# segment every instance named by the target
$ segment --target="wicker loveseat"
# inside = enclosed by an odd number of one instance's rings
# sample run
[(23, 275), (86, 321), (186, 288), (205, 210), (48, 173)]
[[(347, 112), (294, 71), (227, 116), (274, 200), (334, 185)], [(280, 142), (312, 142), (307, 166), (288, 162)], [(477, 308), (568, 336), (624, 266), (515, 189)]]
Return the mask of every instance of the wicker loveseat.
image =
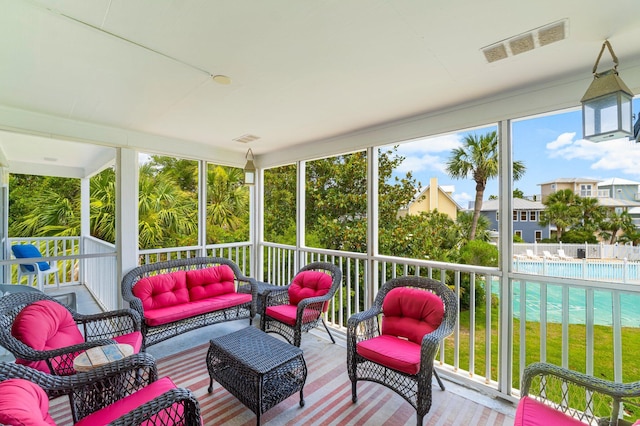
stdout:
[(257, 285), (254, 279), (244, 276), (236, 264), (225, 258), (209, 257), (197, 257), (153, 263), (135, 268), (126, 274), (122, 280), (121, 289), (124, 300), (129, 302), (131, 308), (139, 313), (142, 318), (143, 347), (147, 347), (191, 330), (221, 322), (249, 318), (251, 322), (256, 312)]

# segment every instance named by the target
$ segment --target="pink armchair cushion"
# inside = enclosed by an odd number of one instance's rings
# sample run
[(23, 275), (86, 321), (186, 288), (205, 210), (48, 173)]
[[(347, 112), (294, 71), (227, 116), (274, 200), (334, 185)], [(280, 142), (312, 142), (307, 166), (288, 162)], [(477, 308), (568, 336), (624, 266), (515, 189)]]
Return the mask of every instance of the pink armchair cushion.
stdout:
[[(301, 300), (313, 297), (322, 296), (328, 293), (332, 285), (332, 277), (324, 272), (318, 271), (303, 271), (295, 276), (288, 290), (290, 304), (297, 305)], [(323, 306), (323, 310), (326, 311), (328, 307), (328, 301)]]
[(7, 425), (19, 425), (32, 426), (55, 425), (54, 421), (49, 414), (49, 400), (44, 390), (32, 382), (22, 379), (9, 379), (0, 383), (0, 424)]
[[(295, 326), (297, 315), (297, 306), (293, 305), (278, 305), (272, 306), (266, 308), (265, 314), (271, 318), (291, 326)], [(302, 323), (305, 324), (316, 320), (320, 315), (319, 311), (311, 309), (305, 309), (302, 316)]]
[(119, 336), (115, 336), (113, 339), (116, 343), (123, 344), (129, 344), (133, 349), (134, 353), (139, 353), (142, 346), (143, 337), (141, 332), (138, 331)]
[[(157, 397), (170, 390), (176, 388), (175, 384), (167, 377), (158, 380), (130, 395), (112, 404), (85, 417), (75, 424), (75, 426), (86, 426), (105, 425), (110, 423), (126, 414), (145, 403), (151, 401)], [(169, 424), (166, 422), (149, 422), (152, 424)]]
[(399, 287), (391, 290), (384, 299), (383, 306), (382, 334), (403, 337), (417, 344), (421, 344), (423, 336), (433, 331), (439, 327), (444, 317), (444, 305), (440, 297), (431, 292), (415, 288)]
[(576, 426), (584, 425), (584, 423), (534, 399), (527, 396), (521, 398), (516, 411), (514, 426)]
[(420, 357), (421, 345), (390, 335), (382, 335), (361, 342), (356, 345), (356, 351), (360, 356), (387, 367), (407, 374), (414, 375), (418, 373), (420, 369)]
[(140, 279), (134, 286), (132, 291), (135, 296), (141, 299), (144, 310), (180, 305), (189, 301), (189, 292), (186, 285), (186, 271), (176, 271), (174, 272), (147, 277)]
[[(57, 349), (83, 343), (84, 339), (77, 326), (70, 312), (63, 306), (58, 303), (47, 300), (41, 300), (33, 303), (25, 307), (16, 317), (12, 326), (11, 332), (14, 337), (35, 350), (42, 351)], [(64, 359), (54, 357), (51, 361), (55, 369), (60, 372), (68, 370), (71, 366), (67, 365), (74, 357), (64, 357)], [(16, 359), (17, 363), (29, 366), (47, 373), (51, 373), (45, 361), (31, 361)]]
[(222, 294), (235, 293), (235, 275), (232, 269), (227, 265), (221, 265), (202, 269), (190, 270), (186, 272), (186, 280), (191, 302), (217, 296)]

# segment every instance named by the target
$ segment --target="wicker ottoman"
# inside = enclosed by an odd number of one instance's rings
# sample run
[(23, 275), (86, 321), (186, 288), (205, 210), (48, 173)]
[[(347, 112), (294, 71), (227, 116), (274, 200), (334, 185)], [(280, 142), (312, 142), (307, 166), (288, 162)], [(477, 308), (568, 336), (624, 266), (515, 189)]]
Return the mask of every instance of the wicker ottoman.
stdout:
[(258, 426), (262, 414), (298, 391), (300, 392), (300, 407), (304, 406), (303, 389), (306, 380), (307, 370), (301, 349), (268, 335), (255, 327), (249, 327), (211, 340), (206, 362), (210, 378), (209, 394), (212, 392), (214, 379), (256, 414)]

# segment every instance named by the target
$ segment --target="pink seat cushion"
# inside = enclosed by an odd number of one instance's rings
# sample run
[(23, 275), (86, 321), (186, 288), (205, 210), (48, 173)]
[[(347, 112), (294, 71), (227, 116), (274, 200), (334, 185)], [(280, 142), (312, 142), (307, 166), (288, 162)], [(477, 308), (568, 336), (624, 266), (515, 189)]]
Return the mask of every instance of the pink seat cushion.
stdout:
[(534, 399), (527, 396), (521, 398), (516, 411), (514, 426), (573, 426), (584, 426), (584, 423)]
[(9, 379), (0, 383), (0, 424), (7, 425), (20, 425), (31, 426), (56, 425), (49, 414), (49, 400), (44, 390), (32, 382), (22, 379)]
[(170, 273), (163, 274), (142, 278), (136, 283), (132, 291), (135, 296), (141, 299), (143, 307), (146, 317), (146, 310), (180, 305), (189, 301), (189, 292), (186, 285), (186, 271), (177, 271)]
[(423, 336), (430, 333), (439, 327), (444, 317), (444, 306), (440, 297), (431, 292), (416, 288), (404, 287), (391, 289), (384, 299), (383, 304), (382, 334), (386, 334), (406, 338), (415, 344), (421, 344)]
[(420, 356), (421, 346), (413, 342), (389, 335), (383, 335), (361, 342), (356, 345), (356, 351), (360, 356), (387, 367), (407, 374), (414, 375), (418, 373), (420, 368)]
[[(86, 426), (105, 425), (110, 423), (135, 409), (145, 403), (151, 401), (157, 397), (170, 390), (176, 388), (175, 384), (167, 376), (156, 381), (134, 393), (102, 409), (95, 412), (75, 423), (75, 426)], [(168, 424), (166, 421), (164, 422), (151, 422), (151, 424)]]
[(202, 269), (192, 270), (186, 271), (186, 281), (191, 302), (217, 296), (223, 294), (231, 293), (235, 292), (235, 275), (232, 269), (227, 265), (221, 265)]
[(230, 293), (217, 296), (213, 298), (190, 302), (179, 305), (150, 310), (145, 310), (145, 323), (150, 326), (156, 326), (173, 322), (205, 313), (240, 305), (251, 302), (252, 298), (251, 294), (239, 293)]
[[(295, 276), (288, 290), (290, 304), (297, 305), (301, 300), (313, 297), (322, 296), (328, 293), (332, 285), (332, 280), (331, 276), (324, 272), (318, 271), (303, 271)], [(328, 301), (323, 306), (323, 310), (326, 311), (328, 307)]]
[[(61, 348), (83, 343), (84, 339), (70, 313), (65, 307), (55, 302), (47, 300), (41, 300), (33, 303), (25, 307), (16, 317), (12, 326), (11, 332), (14, 337), (35, 350), (42, 351)], [(60, 374), (69, 374), (73, 357), (59, 357), (51, 360), (55, 370)], [(18, 359), (17, 363), (29, 366), (47, 373), (51, 373), (45, 361), (30, 361)]]
[[(265, 314), (271, 318), (275, 319), (280, 322), (293, 326), (295, 325), (297, 312), (297, 306), (293, 305), (279, 305), (275, 306), (271, 306), (266, 308)], [(320, 311), (309, 309), (305, 309), (303, 313), (302, 323), (307, 323), (316, 320), (320, 315)]]
[(128, 344), (133, 347), (134, 353), (139, 353), (142, 346), (142, 342), (143, 340), (141, 332), (137, 331), (131, 333), (119, 336), (114, 337), (113, 340), (121, 344)]

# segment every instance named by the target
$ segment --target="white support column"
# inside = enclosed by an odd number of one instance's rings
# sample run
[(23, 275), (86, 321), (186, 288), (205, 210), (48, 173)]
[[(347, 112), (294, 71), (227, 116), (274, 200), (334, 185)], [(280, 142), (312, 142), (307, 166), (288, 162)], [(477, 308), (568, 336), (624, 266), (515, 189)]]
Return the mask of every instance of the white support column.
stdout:
[[(511, 395), (513, 368), (512, 355), (513, 333), (513, 323), (512, 282), (508, 274), (512, 271), (513, 248), (512, 241), (513, 228), (512, 219), (513, 189), (512, 176), (513, 168), (511, 131), (510, 130), (511, 124), (510, 120), (499, 122), (498, 133), (499, 181), (499, 225), (499, 248), (500, 258), (499, 263), (500, 269), (503, 273), (500, 284), (499, 341), (498, 363), (499, 367), (498, 378), (500, 392), (506, 395)], [(491, 297), (490, 287), (489, 285), (486, 297)]]
[(116, 152), (116, 250), (118, 254), (117, 260), (118, 282), (113, 284), (118, 286), (118, 293), (119, 307), (124, 305), (119, 290), (119, 286), (123, 276), (129, 271), (138, 265), (138, 206), (139, 192), (138, 153), (134, 150), (119, 147)]
[(208, 166), (206, 160), (200, 160), (198, 163), (198, 245), (200, 248), (200, 256), (207, 256), (207, 252), (206, 248), (207, 242), (207, 220), (206, 216), (207, 212), (207, 193), (208, 189), (207, 187), (208, 183), (207, 176), (208, 178), (207, 168)]
[[(80, 182), (81, 184), (81, 192), (80, 196), (81, 200), (81, 215), (80, 238), (80, 253), (85, 254), (84, 245), (84, 237), (90, 236), (90, 178), (82, 178)], [(86, 284), (87, 281), (86, 276), (86, 270), (87, 264), (86, 260), (81, 260), (82, 265), (79, 269), (79, 282)]]
[(368, 266), (365, 278), (365, 309), (368, 309), (372, 304), (379, 287), (378, 261), (374, 260), (378, 253), (378, 249), (379, 235), (378, 231), (379, 211), (378, 205), (379, 197), (378, 173), (379, 175), (378, 150), (376, 147), (369, 147), (366, 154), (367, 156), (367, 216), (368, 220), (367, 227), (367, 236)]
[(294, 271), (298, 271), (304, 263), (304, 255), (300, 249), (306, 245), (305, 237), (306, 229), (306, 217), (305, 213), (306, 209), (306, 200), (305, 196), (306, 190), (306, 161), (299, 161), (297, 164), (297, 210), (296, 208), (297, 215), (297, 227), (296, 250), (299, 254), (296, 258), (296, 264), (294, 266)]
[(250, 218), (251, 222), (250, 239), (253, 245), (253, 254), (251, 257), (252, 264), (250, 266), (251, 274), (259, 281), (264, 281), (264, 249), (262, 244), (264, 240), (264, 170), (259, 167), (256, 171), (256, 182), (253, 189), (250, 189), (250, 198), (251, 202), (250, 209)]

